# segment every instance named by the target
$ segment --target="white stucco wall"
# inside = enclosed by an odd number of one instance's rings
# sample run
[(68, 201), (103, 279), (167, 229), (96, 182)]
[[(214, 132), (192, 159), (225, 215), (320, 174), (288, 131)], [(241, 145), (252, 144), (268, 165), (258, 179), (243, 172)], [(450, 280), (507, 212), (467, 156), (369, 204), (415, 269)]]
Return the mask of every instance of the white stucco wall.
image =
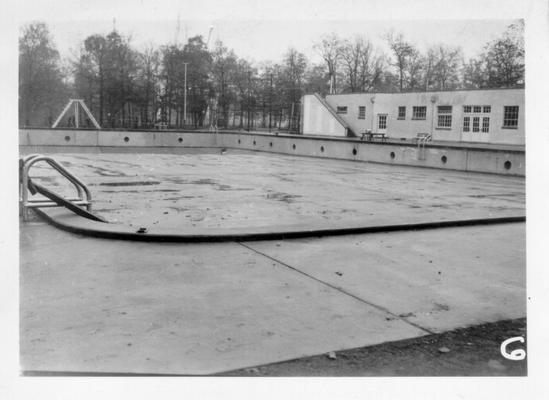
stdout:
[[(492, 90), (471, 90), (436, 92), (394, 93), (367, 93), (332, 95), (326, 96), (326, 101), (335, 111), (338, 106), (347, 106), (347, 114), (339, 114), (356, 134), (360, 134), (368, 129), (377, 132), (377, 114), (387, 114), (387, 136), (394, 138), (414, 138), (419, 133), (431, 133), (434, 140), (513, 144), (524, 145), (525, 141), (525, 110), (524, 89), (494, 89)], [(463, 105), (491, 106), (491, 113), (468, 114), (472, 116), (490, 117), (489, 132), (463, 132)], [(452, 105), (452, 123), (451, 128), (437, 128), (437, 106)], [(503, 128), (504, 106), (519, 106), (518, 125), (516, 129)], [(414, 106), (426, 106), (426, 118), (422, 120), (413, 120), (412, 115)], [(406, 118), (398, 119), (398, 106), (406, 106)], [(366, 106), (366, 119), (358, 119), (359, 106)], [(311, 113), (307, 116), (308, 109), (304, 106), (304, 113), (306, 117), (312, 117)]]
[(303, 97), (303, 134), (321, 135), (330, 136), (335, 136), (346, 137), (346, 129), (328, 109), (313, 95), (307, 95)]
[[(359, 94), (331, 95), (326, 96), (326, 102), (336, 111), (338, 106), (347, 106), (347, 114), (339, 114), (347, 123), (356, 134), (359, 135), (369, 129), (372, 129), (372, 104), (370, 100), (375, 95), (366, 93)], [(366, 112), (365, 119), (358, 119), (359, 113), (359, 106), (363, 106), (366, 107)]]

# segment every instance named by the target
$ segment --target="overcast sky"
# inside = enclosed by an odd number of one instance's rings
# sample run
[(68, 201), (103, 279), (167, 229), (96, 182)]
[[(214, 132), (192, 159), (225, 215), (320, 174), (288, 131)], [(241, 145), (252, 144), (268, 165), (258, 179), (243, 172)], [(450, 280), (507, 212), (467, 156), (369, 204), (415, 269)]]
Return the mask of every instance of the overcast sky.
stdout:
[(404, 0), (180, 0), (64, 0), (49, 1), (19, 0), (15, 10), (19, 24), (38, 19), (47, 23), (62, 56), (70, 55), (70, 49), (77, 49), (88, 35), (96, 33), (105, 34), (112, 31), (114, 18), (117, 30), (124, 35), (131, 35), (136, 48), (141, 49), (150, 44), (158, 46), (175, 41), (178, 14), (180, 18), (179, 42), (184, 42), (186, 37), (201, 35), (207, 38), (209, 30), (213, 25), (211, 44), (220, 39), (240, 56), (257, 62), (268, 60), (278, 62), (288, 47), (293, 46), (314, 62), (321, 62), (311, 46), (324, 33), (335, 32), (344, 37), (363, 35), (387, 52), (386, 44), (381, 37), (391, 29), (402, 33), (422, 50), (433, 44), (442, 43), (463, 47), (465, 57), (477, 56), (486, 42), (500, 35), (508, 25), (516, 21), (524, 9), (519, 3), (501, 0), (505, 6), (499, 7), (500, 2), (473, 0), (445, 1), (425, 0), (408, 1)]
[(284, 20), (228, 20), (204, 19), (186, 20), (181, 17), (179, 35), (177, 34), (177, 11), (172, 19), (135, 21), (121, 18), (115, 14), (102, 20), (88, 21), (72, 21), (46, 20), (58, 48), (63, 56), (69, 56), (71, 49), (75, 51), (87, 36), (95, 33), (106, 34), (115, 27), (121, 34), (131, 35), (133, 45), (140, 50), (149, 45), (157, 46), (174, 42), (178, 36), (179, 43), (185, 43), (185, 38), (201, 34), (206, 39), (212, 26), (210, 48), (217, 39), (223, 41), (229, 48), (233, 48), (237, 55), (257, 62), (267, 60), (278, 62), (286, 50), (291, 46), (306, 54), (308, 58), (314, 62), (322, 61), (311, 46), (325, 33), (334, 32), (343, 37), (365, 36), (382, 49), (388, 51), (382, 36), (391, 29), (402, 34), (422, 50), (432, 45), (439, 43), (462, 47), (466, 57), (475, 56), (481, 51), (485, 43), (501, 35), (514, 20), (416, 20), (412, 21), (352, 20), (306, 20), (297, 18)]

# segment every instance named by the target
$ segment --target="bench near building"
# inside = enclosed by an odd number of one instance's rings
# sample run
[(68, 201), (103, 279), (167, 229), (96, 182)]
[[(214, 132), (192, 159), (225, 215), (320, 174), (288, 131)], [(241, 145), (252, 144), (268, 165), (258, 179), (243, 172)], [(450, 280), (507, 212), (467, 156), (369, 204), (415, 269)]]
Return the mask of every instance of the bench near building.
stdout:
[(521, 145), (525, 145), (524, 116), (524, 89), (514, 89), (466, 90), (450, 91), (393, 93), (361, 93), (329, 95), (324, 99), (317, 94), (305, 95), (303, 99), (302, 130), (303, 134), (333, 136), (363, 136), (367, 133), (370, 139), (385, 136), (392, 139), (404, 139), (409, 140), (428, 135), (435, 141), (443, 141)]

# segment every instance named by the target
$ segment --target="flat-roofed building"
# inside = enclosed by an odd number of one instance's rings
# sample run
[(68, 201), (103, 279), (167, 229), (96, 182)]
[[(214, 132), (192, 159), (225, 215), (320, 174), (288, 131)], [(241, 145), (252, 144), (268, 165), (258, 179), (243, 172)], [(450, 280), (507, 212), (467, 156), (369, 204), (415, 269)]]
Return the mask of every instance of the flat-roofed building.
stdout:
[(525, 145), (524, 116), (524, 88), (514, 89), (462, 90), (452, 91), (393, 93), (361, 93), (329, 95), (324, 99), (317, 95), (305, 95), (303, 101), (302, 133), (306, 134), (334, 136), (359, 136), (367, 131), (386, 134), (388, 138), (399, 139), (412, 139), (425, 134), (431, 135), (433, 140), (440, 141), (493, 143)]

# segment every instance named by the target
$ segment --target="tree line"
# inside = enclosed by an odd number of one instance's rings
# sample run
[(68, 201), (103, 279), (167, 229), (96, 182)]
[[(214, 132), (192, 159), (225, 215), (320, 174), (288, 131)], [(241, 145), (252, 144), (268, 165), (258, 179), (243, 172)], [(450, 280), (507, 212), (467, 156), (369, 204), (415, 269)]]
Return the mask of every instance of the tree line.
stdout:
[(389, 52), (376, 48), (367, 37), (343, 38), (333, 32), (320, 38), (312, 45), (323, 61), (319, 64), (312, 63), (302, 52), (290, 47), (279, 62), (266, 61), (255, 63), (239, 56), (219, 40), (210, 47), (200, 35), (189, 38), (185, 44), (173, 43), (137, 51), (129, 38), (114, 30), (106, 35), (92, 34), (83, 41), (77, 54), (62, 60), (45, 23), (36, 22), (23, 26), (19, 40), (19, 123), (23, 126), (50, 126), (70, 98), (83, 98), (102, 127), (118, 128), (187, 127), (212, 126), (251, 129), (298, 129), (301, 97), (307, 93), (395, 92), (516, 87), (524, 85), (524, 61), (523, 22), (510, 25), (501, 37), (486, 43), (482, 53), (465, 60), (461, 48), (438, 43), (422, 52), (401, 33), (389, 32), (384, 36)]

